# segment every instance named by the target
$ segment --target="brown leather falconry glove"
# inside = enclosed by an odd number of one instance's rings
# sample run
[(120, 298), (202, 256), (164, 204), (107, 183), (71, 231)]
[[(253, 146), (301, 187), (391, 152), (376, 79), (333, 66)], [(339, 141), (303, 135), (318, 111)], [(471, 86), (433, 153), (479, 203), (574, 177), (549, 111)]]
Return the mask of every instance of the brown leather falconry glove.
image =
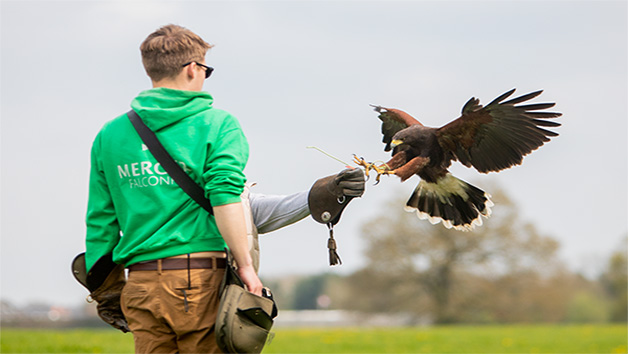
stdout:
[(126, 282), (124, 271), (124, 266), (115, 264), (111, 259), (111, 254), (104, 256), (96, 262), (88, 274), (86, 271), (85, 258), (84, 253), (77, 255), (72, 263), (72, 270), (75, 277), (80, 283), (90, 291), (90, 298), (97, 303), (97, 309), (99, 317), (105, 322), (117, 329), (125, 333), (130, 331), (120, 305), (120, 299), (122, 290)]
[(317, 221), (325, 224), (332, 223), (334, 226), (339, 220), (342, 212), (352, 198), (362, 196), (365, 188), (365, 179), (364, 172), (360, 169), (346, 169), (337, 174), (322, 178), (316, 181), (310, 190), (308, 201), (311, 215)]
[(337, 224), (344, 209), (353, 198), (362, 196), (365, 188), (365, 177), (364, 172), (360, 169), (346, 169), (335, 175), (329, 176), (316, 181), (310, 190), (308, 200), (311, 215), (316, 221), (327, 225), (330, 232), (330, 237), (328, 241), (328, 245), (330, 257), (330, 265), (334, 265), (342, 263), (336, 251), (337, 247), (333, 235), (333, 226)]

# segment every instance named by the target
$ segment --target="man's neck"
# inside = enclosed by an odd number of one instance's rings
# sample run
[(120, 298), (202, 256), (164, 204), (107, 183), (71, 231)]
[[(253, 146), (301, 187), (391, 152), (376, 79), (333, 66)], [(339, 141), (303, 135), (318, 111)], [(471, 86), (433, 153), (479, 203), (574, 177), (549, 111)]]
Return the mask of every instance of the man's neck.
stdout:
[(191, 90), (186, 86), (188, 85), (181, 85), (174, 82), (171, 82), (161, 81), (159, 82), (153, 82), (153, 88), (166, 88), (180, 90)]
[(195, 87), (193, 82), (188, 80), (180, 80), (165, 79), (158, 81), (152, 81), (153, 88), (167, 88), (179, 90), (190, 91), (201, 91), (203, 87)]

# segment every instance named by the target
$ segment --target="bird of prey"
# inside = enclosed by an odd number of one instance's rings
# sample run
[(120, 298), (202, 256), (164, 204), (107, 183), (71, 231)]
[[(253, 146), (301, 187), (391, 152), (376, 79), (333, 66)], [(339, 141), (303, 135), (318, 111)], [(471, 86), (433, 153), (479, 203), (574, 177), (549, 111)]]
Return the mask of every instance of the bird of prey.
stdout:
[(401, 178), (402, 182), (417, 174), (421, 180), (406, 204), (406, 211), (416, 211), (420, 219), (428, 219), (433, 225), (442, 221), (445, 227), (466, 231), (482, 224), (482, 217), (490, 216), (492, 204), (489, 195), (480, 189), (451, 175), (447, 169), (455, 160), (482, 173), (497, 172), (522, 163), (522, 158), (559, 134), (543, 127), (557, 127), (561, 124), (545, 119), (558, 118), (562, 113), (543, 111), (554, 106), (554, 103), (520, 104), (541, 95), (541, 90), (504, 101), (516, 91), (513, 89), (501, 95), (485, 106), (480, 105), (479, 99), (471, 98), (463, 107), (460, 117), (439, 128), (426, 127), (406, 112), (396, 109), (374, 106), (382, 123), (383, 142), (387, 151), (392, 150), (392, 158), (386, 163), (379, 166), (356, 156), (354, 161), (359, 165), (364, 166), (368, 175), (370, 169), (377, 171), (377, 181), (384, 174), (393, 174)]

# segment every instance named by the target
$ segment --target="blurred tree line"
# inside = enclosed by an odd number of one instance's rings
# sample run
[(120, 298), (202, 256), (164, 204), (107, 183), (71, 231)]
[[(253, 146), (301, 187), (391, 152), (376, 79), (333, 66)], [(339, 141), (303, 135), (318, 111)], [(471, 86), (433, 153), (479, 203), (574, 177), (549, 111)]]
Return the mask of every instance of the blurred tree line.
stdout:
[(540, 234), (535, 226), (520, 219), (517, 208), (504, 192), (498, 191), (493, 197), (495, 204), (493, 216), (484, 221), (484, 225), (470, 232), (455, 231), (418, 219), (414, 213), (405, 213), (401, 207), (406, 200), (392, 200), (390, 206), (382, 209), (390, 211), (363, 225), (362, 234), (366, 241), (367, 266), (348, 276), (338, 276), (330, 273), (306, 277), (285, 279), (280, 282), (271, 282), (281, 309), (318, 309), (323, 308), (353, 310), (368, 313), (385, 313), (410, 315), (418, 323), (428, 321), (437, 323), (583, 322), (627, 321), (628, 308), (627, 254), (628, 236), (610, 258), (603, 273), (596, 279), (590, 279), (568, 270), (556, 255), (560, 245), (549, 236)]

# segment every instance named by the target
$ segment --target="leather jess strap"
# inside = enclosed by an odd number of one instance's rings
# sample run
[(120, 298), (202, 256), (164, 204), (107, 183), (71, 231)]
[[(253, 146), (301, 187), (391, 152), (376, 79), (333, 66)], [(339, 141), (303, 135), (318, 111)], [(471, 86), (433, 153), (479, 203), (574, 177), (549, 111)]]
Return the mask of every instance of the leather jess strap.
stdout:
[(182, 258), (169, 258), (165, 259), (136, 263), (128, 267), (129, 271), (155, 271), (159, 269), (159, 262), (161, 262), (161, 270), (175, 270), (198, 269), (214, 269), (214, 264), (213, 260), (215, 259), (216, 263), (216, 269), (222, 269), (226, 268), (227, 261), (226, 258), (192, 258), (188, 259)]

